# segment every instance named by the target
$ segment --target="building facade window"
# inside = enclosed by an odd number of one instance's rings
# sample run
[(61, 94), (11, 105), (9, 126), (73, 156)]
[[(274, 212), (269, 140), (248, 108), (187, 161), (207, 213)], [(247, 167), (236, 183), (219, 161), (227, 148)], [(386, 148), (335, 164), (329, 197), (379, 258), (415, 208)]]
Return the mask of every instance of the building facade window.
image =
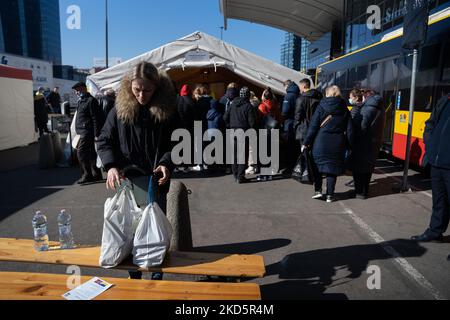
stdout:
[[(346, 32), (345, 47), (345, 54), (350, 53), (374, 43), (378, 42), (387, 34), (401, 27), (403, 23), (403, 20), (406, 8), (406, 0), (354, 0), (352, 1), (347, 1), (346, 16), (344, 23)], [(369, 15), (366, 9), (371, 5), (376, 5), (380, 7), (381, 11), (381, 29), (370, 30), (367, 26)], [(450, 6), (450, 0), (430, 0), (430, 13), (432, 14), (446, 7)]]
[(60, 18), (59, 11), (59, 0), (2, 0), (2, 5), (0, 11), (2, 35), (3, 51), (8, 53), (50, 61), (56, 65), (60, 65), (62, 61), (61, 52)]

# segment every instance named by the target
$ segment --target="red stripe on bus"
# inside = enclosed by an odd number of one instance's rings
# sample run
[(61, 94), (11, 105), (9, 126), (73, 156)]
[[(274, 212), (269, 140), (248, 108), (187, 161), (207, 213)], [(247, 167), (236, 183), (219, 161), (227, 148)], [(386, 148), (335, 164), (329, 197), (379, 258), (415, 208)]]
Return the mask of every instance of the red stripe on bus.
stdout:
[(0, 77), (7, 78), (19, 79), (24, 80), (28, 80), (32, 81), (33, 80), (32, 76), (32, 72), (31, 70), (19, 69), (3, 65), (0, 65)]
[[(411, 163), (421, 166), (422, 164), (425, 153), (425, 146), (423, 140), (413, 136), (411, 144), (411, 155), (410, 157)], [(393, 140), (393, 156), (401, 160), (405, 160), (406, 154), (407, 136), (395, 133)]]

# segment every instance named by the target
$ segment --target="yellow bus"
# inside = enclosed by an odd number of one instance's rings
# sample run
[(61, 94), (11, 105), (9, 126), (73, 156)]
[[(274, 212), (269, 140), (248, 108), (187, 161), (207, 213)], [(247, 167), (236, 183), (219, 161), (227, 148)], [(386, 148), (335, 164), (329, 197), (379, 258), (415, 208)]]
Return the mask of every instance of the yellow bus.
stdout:
[[(386, 110), (386, 123), (384, 137), (383, 150), (391, 154), (398, 159), (405, 160), (407, 138), (411, 83), (412, 57), (410, 52), (402, 50), (402, 28), (385, 36), (381, 41), (323, 64), (316, 69), (316, 86), (320, 91), (333, 84), (339, 86), (347, 97), (352, 88), (371, 88), (383, 96)], [(420, 166), (426, 166), (425, 151), (423, 137), (425, 122), (429, 119), (432, 109), (440, 98), (450, 92), (450, 7), (430, 16), (427, 41), (419, 52), (419, 58), (413, 129), (413, 136), (411, 148), (411, 162)]]

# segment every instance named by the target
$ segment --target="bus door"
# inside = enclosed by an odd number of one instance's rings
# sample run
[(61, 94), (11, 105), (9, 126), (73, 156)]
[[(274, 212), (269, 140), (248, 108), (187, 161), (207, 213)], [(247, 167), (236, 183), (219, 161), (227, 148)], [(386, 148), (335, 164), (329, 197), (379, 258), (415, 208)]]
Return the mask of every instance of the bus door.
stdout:
[(386, 120), (383, 140), (384, 148), (387, 148), (387, 151), (391, 152), (394, 132), (395, 116), (396, 105), (398, 90), (398, 68), (397, 63), (398, 57), (390, 57), (392, 58), (385, 59), (371, 63), (369, 67), (369, 87), (380, 94), (383, 98), (386, 112)]

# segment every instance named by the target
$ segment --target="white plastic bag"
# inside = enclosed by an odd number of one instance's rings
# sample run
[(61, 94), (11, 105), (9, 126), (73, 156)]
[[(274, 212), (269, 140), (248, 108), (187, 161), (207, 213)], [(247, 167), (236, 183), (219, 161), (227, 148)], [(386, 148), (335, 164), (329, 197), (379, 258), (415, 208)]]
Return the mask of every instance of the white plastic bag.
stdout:
[(134, 234), (136, 230), (142, 211), (137, 205), (133, 194), (129, 187), (122, 187), (113, 198), (108, 198), (105, 203), (104, 210), (104, 221), (101, 251), (99, 262), (101, 267), (108, 268), (112, 268), (118, 265), (132, 253)]
[(156, 202), (153, 202), (147, 206), (143, 213), (135, 234), (134, 240), (133, 257), (133, 263), (138, 266), (145, 269), (161, 265), (163, 262), (166, 254), (170, 247), (170, 242), (173, 230), (170, 223), (159, 206)]

